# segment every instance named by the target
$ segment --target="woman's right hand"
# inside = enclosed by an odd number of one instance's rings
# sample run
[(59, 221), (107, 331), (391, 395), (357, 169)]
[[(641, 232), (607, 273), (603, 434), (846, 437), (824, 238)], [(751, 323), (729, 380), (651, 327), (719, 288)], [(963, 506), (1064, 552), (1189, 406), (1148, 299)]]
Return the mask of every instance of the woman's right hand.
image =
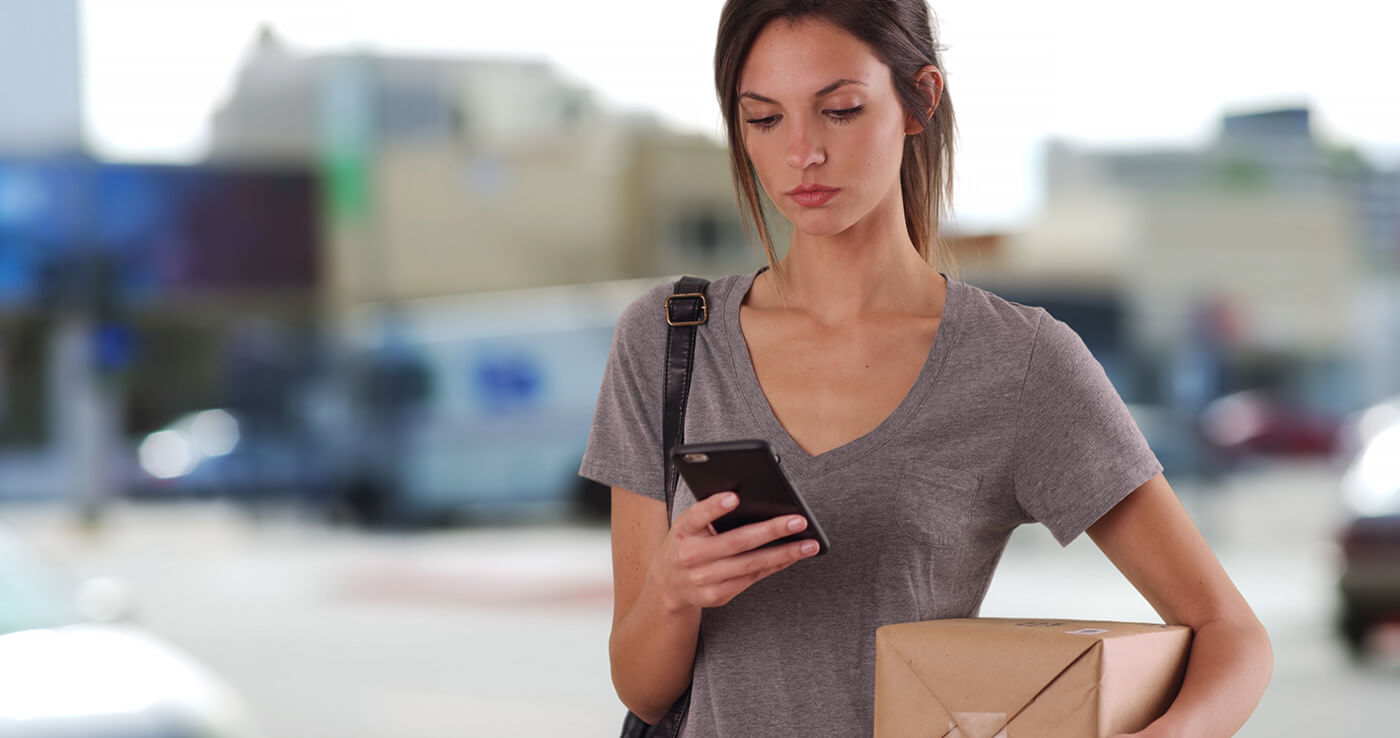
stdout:
[[(737, 507), (738, 497), (734, 492), (722, 492), (701, 500), (677, 516), (651, 564), (647, 574), (671, 610), (722, 606), (757, 581), (817, 553), (819, 544), (812, 540), (795, 541), (784, 545), (758, 548), (767, 542), (788, 536), (805, 529), (807, 523), (802, 515), (785, 515), (717, 533), (711, 523)], [(797, 527), (788, 527), (795, 520)]]

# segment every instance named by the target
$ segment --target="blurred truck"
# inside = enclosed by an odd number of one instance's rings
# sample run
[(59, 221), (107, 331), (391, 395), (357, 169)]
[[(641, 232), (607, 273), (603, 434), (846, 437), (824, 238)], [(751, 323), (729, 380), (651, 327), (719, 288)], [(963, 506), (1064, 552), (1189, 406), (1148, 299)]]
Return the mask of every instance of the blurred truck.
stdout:
[(331, 362), (325, 380), (308, 393), (306, 412), (318, 455), (326, 464), (324, 483), (310, 501), (332, 519), (371, 526), (418, 526), (427, 524), (574, 517), (607, 518), (611, 492), (577, 476), (616, 321), (625, 305), (663, 278), (645, 279), (492, 292), (361, 306), (347, 317), (337, 339), (344, 353)]

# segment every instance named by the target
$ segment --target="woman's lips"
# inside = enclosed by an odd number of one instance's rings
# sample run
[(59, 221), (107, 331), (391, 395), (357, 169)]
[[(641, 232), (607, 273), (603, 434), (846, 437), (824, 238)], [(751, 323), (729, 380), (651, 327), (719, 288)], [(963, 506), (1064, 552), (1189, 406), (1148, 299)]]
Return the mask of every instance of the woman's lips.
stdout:
[(841, 190), (835, 189), (811, 190), (813, 191), (789, 193), (789, 196), (801, 206), (810, 208), (824, 205), (837, 195)]

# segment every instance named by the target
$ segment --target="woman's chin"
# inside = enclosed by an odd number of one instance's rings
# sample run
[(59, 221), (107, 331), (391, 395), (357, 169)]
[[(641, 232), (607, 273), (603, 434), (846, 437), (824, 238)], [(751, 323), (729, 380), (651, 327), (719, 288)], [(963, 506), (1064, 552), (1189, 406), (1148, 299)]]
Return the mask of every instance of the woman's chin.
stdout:
[(784, 213), (794, 229), (808, 236), (821, 237), (835, 235), (846, 230), (852, 225), (836, 213), (825, 208), (804, 208), (798, 211)]

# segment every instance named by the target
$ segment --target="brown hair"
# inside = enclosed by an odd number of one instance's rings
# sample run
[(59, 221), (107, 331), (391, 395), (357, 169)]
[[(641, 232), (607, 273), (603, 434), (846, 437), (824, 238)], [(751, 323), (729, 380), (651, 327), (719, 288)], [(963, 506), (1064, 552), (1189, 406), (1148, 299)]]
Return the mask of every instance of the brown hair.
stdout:
[[(950, 207), (953, 187), (954, 112), (927, 5), (923, 0), (727, 0), (721, 13), (715, 53), (715, 82), (729, 143), (730, 161), (741, 216), (752, 223), (772, 271), (777, 275), (777, 260), (761, 203), (755, 170), (744, 145), (738, 108), (738, 79), (754, 40), (771, 20), (819, 19), (844, 30), (864, 42), (891, 71), (894, 88), (906, 113), (925, 123), (921, 132), (905, 138), (900, 174), (902, 198), (908, 235), (924, 261), (936, 266), (952, 257), (938, 233), (944, 210)], [(914, 80), (919, 70), (931, 64), (943, 74), (944, 87), (931, 119), (927, 115), (927, 101)]]

